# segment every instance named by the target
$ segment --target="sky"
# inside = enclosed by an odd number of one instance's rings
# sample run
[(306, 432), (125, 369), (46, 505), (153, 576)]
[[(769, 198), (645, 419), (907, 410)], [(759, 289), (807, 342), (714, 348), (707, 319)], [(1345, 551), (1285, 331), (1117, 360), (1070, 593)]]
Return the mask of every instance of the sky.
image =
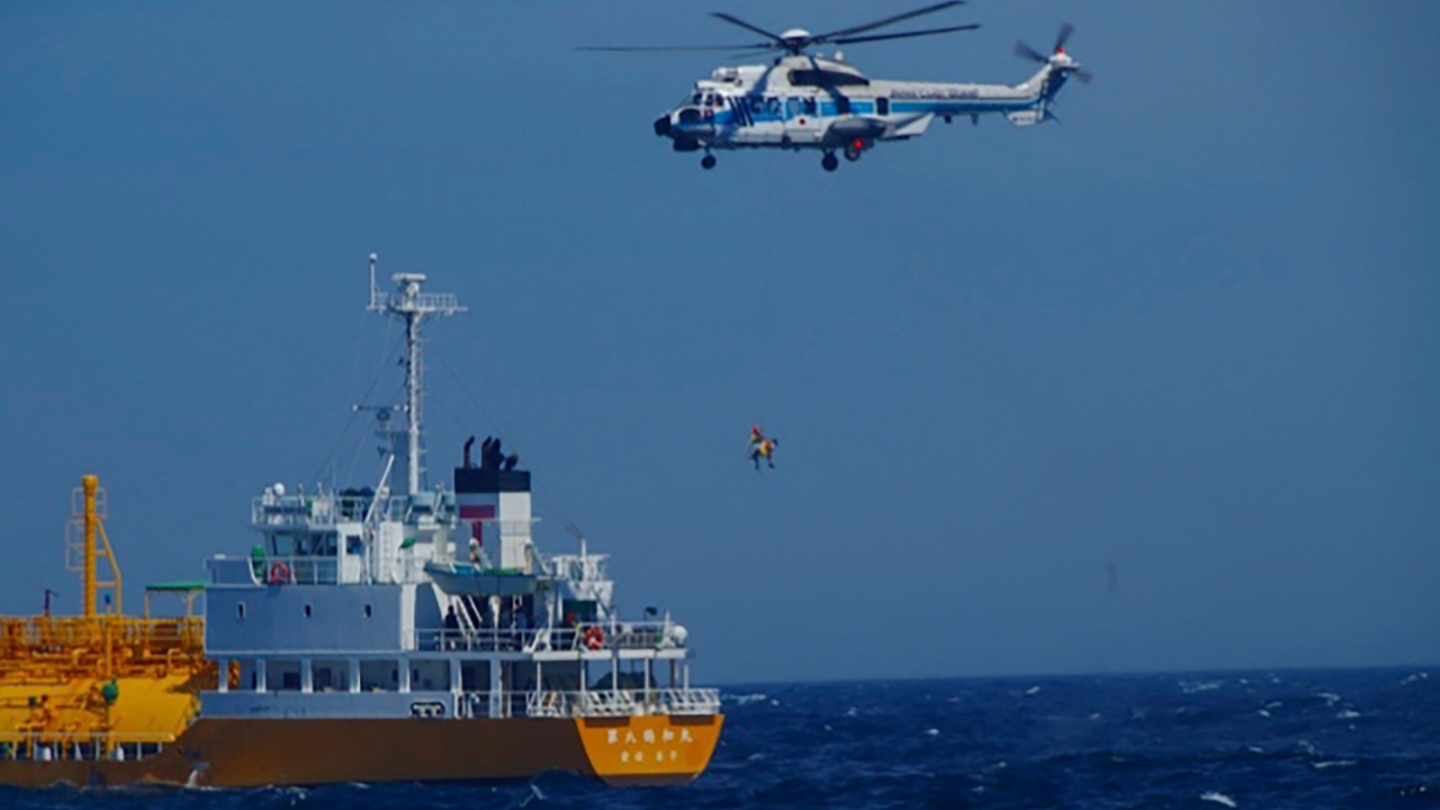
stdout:
[[(973, 33), (847, 48), (846, 59), (874, 77), (1019, 83), (1033, 68), (1012, 54), (1018, 37), (1044, 49), (1062, 21), (1078, 27), (1069, 48), (1098, 78), (1063, 90), (1056, 123), (1020, 130), (999, 119), (934, 126), (922, 139), (881, 146), (830, 175), (815, 154), (722, 153), (713, 172), (652, 134), (651, 122), (727, 56), (581, 54), (576, 45), (726, 44), (746, 35), (706, 15), (723, 9), (769, 29), (848, 27), (919, 3), (726, 0), (726, 4), (639, 2), (11, 2), (0, 5), (0, 271), (7, 323), (0, 345), (0, 499), (6, 518), (0, 613), (37, 613), (46, 586), (77, 611), (80, 589), (63, 567), (62, 529), (81, 474), (101, 475), (131, 611), (145, 583), (201, 575), (205, 556), (250, 548), (249, 499), (271, 482), (373, 486), (380, 464), (355, 403), (396, 401), (395, 326), (366, 311), (366, 254), (379, 252), (382, 272), (426, 271), (431, 291), (457, 293), (471, 311), (428, 326), (427, 435), (431, 480), (446, 480), (466, 435), (500, 433), (534, 475), (541, 547), (569, 551), (574, 522), (610, 560), (623, 609), (667, 608), (690, 629), (698, 680), (719, 681), (1440, 664), (1440, 279), (1440, 119), (1428, 64), (1440, 6), (1418, 2), (1114, 3), (981, 0), (931, 18), (935, 25), (981, 23)], [(777, 470), (756, 473), (744, 457), (748, 427), (758, 422), (780, 439)]]

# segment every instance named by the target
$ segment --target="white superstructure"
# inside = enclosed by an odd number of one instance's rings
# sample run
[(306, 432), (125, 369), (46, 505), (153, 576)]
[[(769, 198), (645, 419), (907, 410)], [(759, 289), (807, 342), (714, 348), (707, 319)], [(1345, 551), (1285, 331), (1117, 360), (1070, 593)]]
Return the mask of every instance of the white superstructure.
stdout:
[[(715, 714), (719, 693), (690, 687), (688, 633), (666, 613), (631, 622), (618, 615), (604, 555), (591, 553), (582, 537), (578, 554), (546, 555), (534, 543), (530, 474), (503, 453), (499, 439), (486, 439), (477, 460), (468, 441), (451, 484), (423, 485), (423, 321), (464, 312), (455, 295), (424, 293), (425, 274), (397, 273), (394, 292), (382, 291), (375, 282), (376, 256), (370, 256), (370, 310), (396, 315), (406, 323), (404, 431), (390, 426), (391, 408), (374, 408), (380, 434), (394, 439), (369, 486), (340, 490), (271, 484), (252, 503), (251, 522), (262, 539), (246, 556), (209, 559), (205, 631), (207, 656), (223, 666), (219, 689), (202, 695), (203, 715), (246, 717), (433, 717), (606, 716), (636, 714)], [(390, 482), (403, 455), (405, 489), (396, 493)]]

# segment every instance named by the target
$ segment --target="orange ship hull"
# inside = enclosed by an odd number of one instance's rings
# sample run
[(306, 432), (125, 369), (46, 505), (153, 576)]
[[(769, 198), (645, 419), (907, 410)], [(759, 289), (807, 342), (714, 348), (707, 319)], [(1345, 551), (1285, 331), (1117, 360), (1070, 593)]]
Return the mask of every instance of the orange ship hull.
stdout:
[(42, 787), (60, 783), (102, 786), (147, 783), (224, 787), (321, 784), (341, 782), (517, 780), (556, 770), (600, 778), (611, 784), (668, 784), (689, 782), (704, 771), (716, 745), (724, 716), (675, 716), (650, 715), (619, 718), (425, 719), (200, 719), (159, 754), (136, 761), (0, 759), (0, 784)]

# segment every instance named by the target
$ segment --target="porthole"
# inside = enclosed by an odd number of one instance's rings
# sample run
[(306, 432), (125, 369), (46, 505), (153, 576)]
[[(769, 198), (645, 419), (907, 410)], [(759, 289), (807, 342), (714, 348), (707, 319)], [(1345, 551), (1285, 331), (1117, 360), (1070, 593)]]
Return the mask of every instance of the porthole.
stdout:
[(366, 618), (371, 618), (373, 615), (373, 609), (372, 605), (368, 603), (364, 605), (364, 614)]
[(246, 606), (244, 602), (238, 602), (236, 606), (237, 614), (237, 618), (243, 620), (245, 616), (246, 612)]
[(303, 610), (305, 618), (310, 618), (312, 615), (312, 606), (309, 604), (305, 604)]

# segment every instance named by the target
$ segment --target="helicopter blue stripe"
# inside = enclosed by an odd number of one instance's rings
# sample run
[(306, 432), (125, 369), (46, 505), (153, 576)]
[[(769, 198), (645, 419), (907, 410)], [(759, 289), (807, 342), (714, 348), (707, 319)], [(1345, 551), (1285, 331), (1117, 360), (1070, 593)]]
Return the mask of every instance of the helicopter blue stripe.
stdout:
[(1036, 105), (1040, 99), (966, 99), (964, 100), (922, 102), (924, 101), (892, 102), (892, 111), (914, 113), (939, 112), (966, 112), (972, 109), (976, 111), (993, 111), (997, 109), (1026, 109)]

